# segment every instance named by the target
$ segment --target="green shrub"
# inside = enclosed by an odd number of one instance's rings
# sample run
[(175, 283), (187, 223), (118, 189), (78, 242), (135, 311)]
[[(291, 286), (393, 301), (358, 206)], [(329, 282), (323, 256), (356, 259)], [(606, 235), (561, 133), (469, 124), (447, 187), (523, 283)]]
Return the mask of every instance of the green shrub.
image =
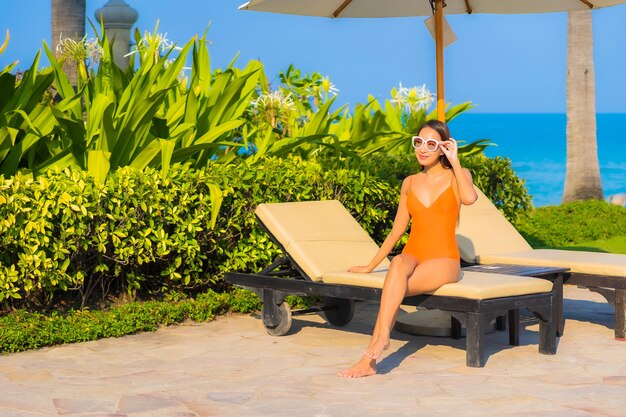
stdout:
[[(507, 158), (488, 158), (481, 154), (468, 155), (460, 155), (461, 165), (472, 172), (474, 184), (483, 191), (508, 220), (515, 224), (520, 216), (532, 208), (531, 197), (528, 193), (524, 180), (520, 179), (511, 167), (511, 161)], [(362, 171), (379, 178), (398, 189), (403, 179), (421, 169), (413, 153), (402, 156), (379, 153), (360, 159), (320, 158), (319, 162), (327, 169), (347, 168), (351, 170)]]
[(538, 248), (570, 246), (574, 244), (613, 237), (626, 235), (626, 208), (601, 201), (591, 200), (573, 202), (557, 206), (551, 206), (541, 207), (521, 218), (516, 227), (533, 247)]
[[(265, 159), (253, 165), (245, 163), (235, 165), (211, 164), (204, 170), (196, 170), (183, 166), (174, 166), (165, 178), (156, 170), (139, 171), (126, 167), (114, 172), (102, 186), (82, 171), (48, 172), (35, 180), (19, 175), (0, 182), (0, 307), (49, 307), (60, 300), (71, 306), (82, 307), (107, 296), (127, 293), (150, 297), (175, 290), (194, 293), (209, 288), (224, 290), (222, 277), (227, 271), (258, 272), (274, 260), (279, 253), (267, 234), (258, 227), (253, 210), (261, 202), (339, 199), (378, 243), (382, 243), (390, 229), (397, 207), (400, 173), (409, 171), (416, 162), (392, 157), (374, 156), (363, 161), (364, 171), (349, 167), (345, 169), (330, 169), (315, 162), (293, 157)], [(500, 206), (510, 218), (526, 201), (523, 185), (508, 168), (508, 161), (473, 157), (464, 164), (477, 172), (474, 182), (488, 185), (492, 195), (500, 195)], [(497, 187), (498, 181), (503, 181), (506, 186)], [(517, 196), (510, 191), (517, 190), (522, 196)]]
[(213, 258), (213, 274), (220, 276), (229, 271), (258, 272), (271, 263), (279, 254), (278, 248), (272, 243), (268, 235), (259, 227), (253, 211), (259, 203), (338, 199), (342, 202), (364, 228), (378, 243), (382, 243), (391, 227), (397, 206), (398, 197), (396, 189), (385, 182), (364, 173), (342, 169), (325, 171), (319, 164), (295, 158), (272, 158), (252, 166), (242, 164), (238, 166), (216, 165), (211, 168), (210, 180), (220, 186), (224, 193), (224, 202), (216, 225)]
[(525, 180), (520, 179), (512, 168), (510, 159), (501, 157), (489, 158), (482, 155), (474, 155), (467, 158), (460, 157), (462, 164), (472, 172), (474, 183), (493, 203), (504, 215), (509, 221), (515, 225), (523, 215), (533, 208), (531, 198), (525, 185)]
[[(182, 166), (174, 167), (165, 179), (160, 172), (149, 169), (142, 172), (127, 168), (120, 169), (101, 187), (84, 172), (49, 172), (34, 181), (20, 175), (0, 182), (0, 291), (3, 308), (19, 306), (44, 307), (52, 305), (56, 295), (62, 293), (64, 301), (82, 306), (95, 299), (125, 292), (152, 295), (173, 290), (222, 289), (223, 283), (220, 279), (226, 271), (258, 272), (273, 260), (279, 251), (255, 222), (254, 209), (260, 202), (337, 199), (342, 201), (369, 232), (380, 240), (387, 234), (395, 210), (397, 195), (388, 184), (361, 173), (353, 173), (346, 170), (325, 171), (318, 164), (295, 158), (276, 159), (271, 158), (253, 166), (210, 164), (206, 170), (193, 170)], [(213, 183), (222, 190), (223, 201), (214, 228), (212, 220), (217, 198)]]
[(15, 352), (58, 344), (88, 341), (109, 337), (117, 337), (142, 331), (153, 331), (163, 326), (190, 320), (198, 322), (211, 321), (216, 315), (231, 312), (247, 313), (255, 311), (261, 307), (257, 296), (248, 291), (237, 289), (227, 293), (217, 293), (210, 291), (195, 298), (188, 298), (180, 301), (158, 302), (160, 301), (133, 302), (101, 311), (80, 310), (76, 311), (72, 310), (64, 314), (53, 312), (49, 314), (33, 313), (23, 310), (16, 311), (0, 318), (0, 353)]
[(207, 279), (204, 273), (207, 255), (198, 240), (199, 234), (210, 233), (212, 213), (218, 209), (215, 198), (219, 191), (207, 180), (204, 172), (179, 170), (171, 177), (163, 179), (160, 173), (153, 170), (141, 172), (126, 168), (120, 170), (102, 187), (83, 171), (50, 172), (35, 181), (20, 175), (0, 182), (0, 268), (0, 300), (27, 297), (26, 301), (39, 306), (49, 304), (55, 291), (67, 291), (78, 294), (83, 304), (96, 292), (105, 293), (109, 290), (134, 292), (142, 287), (149, 291), (189, 284)]

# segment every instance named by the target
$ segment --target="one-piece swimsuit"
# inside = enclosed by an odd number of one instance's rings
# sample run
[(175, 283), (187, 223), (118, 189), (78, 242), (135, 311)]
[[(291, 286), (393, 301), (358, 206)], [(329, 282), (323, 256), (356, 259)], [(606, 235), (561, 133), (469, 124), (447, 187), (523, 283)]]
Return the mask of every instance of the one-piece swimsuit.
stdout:
[(411, 217), (411, 228), (409, 239), (402, 252), (414, 256), (420, 263), (430, 259), (441, 258), (448, 258), (461, 259), (457, 245), (455, 234), (460, 206), (453, 189), (452, 182), (455, 176), (451, 174), (451, 184), (427, 207), (418, 198), (410, 186), (407, 201), (407, 207)]

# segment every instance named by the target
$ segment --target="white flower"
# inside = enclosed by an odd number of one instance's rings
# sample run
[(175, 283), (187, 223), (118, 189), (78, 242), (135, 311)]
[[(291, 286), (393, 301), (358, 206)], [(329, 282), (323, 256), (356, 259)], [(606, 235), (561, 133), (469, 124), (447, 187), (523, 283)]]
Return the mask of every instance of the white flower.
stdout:
[(271, 92), (265, 92), (259, 96), (256, 100), (253, 100), (251, 104), (258, 110), (262, 110), (267, 108), (271, 108), (278, 109), (286, 111), (291, 111), (295, 109), (295, 105), (292, 98), (290, 93), (286, 96), (279, 90)]
[(265, 92), (258, 97), (257, 99), (252, 101), (251, 104), (257, 117), (268, 123), (275, 128), (280, 121), (284, 123), (288, 122), (290, 115), (296, 108), (295, 104), (289, 93), (286, 97), (280, 90), (270, 92)]
[(101, 59), (103, 54), (103, 50), (97, 39), (84, 37), (80, 41), (70, 38), (62, 38), (60, 34), (58, 46), (57, 44), (56, 54), (59, 59), (65, 62), (77, 63), (89, 60), (94, 64), (97, 64)]
[(166, 53), (173, 49), (181, 51), (183, 49), (179, 47), (173, 42), (167, 38), (167, 33), (163, 34), (159, 33), (152, 33), (145, 31), (142, 39), (135, 45), (135, 49), (129, 53), (124, 56), (128, 56), (135, 53), (142, 52), (146, 52), (154, 46), (156, 52)]
[(336, 95), (341, 91), (333, 84), (332, 84), (329, 77), (323, 77), (321, 81), (321, 88), (325, 93), (330, 94)]
[(391, 102), (396, 103), (404, 107), (407, 112), (412, 113), (420, 110), (421, 109), (428, 109), (435, 99), (435, 96), (427, 89), (425, 84), (421, 86), (409, 88), (405, 87), (404, 88), (400, 82), (400, 86), (398, 90), (394, 88), (392, 91), (392, 98)]

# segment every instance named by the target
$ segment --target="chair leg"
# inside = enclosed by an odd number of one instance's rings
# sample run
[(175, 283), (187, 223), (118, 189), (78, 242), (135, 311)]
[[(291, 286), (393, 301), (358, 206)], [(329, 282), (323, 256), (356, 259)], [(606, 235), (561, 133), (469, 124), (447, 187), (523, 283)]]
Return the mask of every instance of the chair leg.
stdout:
[(563, 283), (564, 279), (562, 273), (559, 273), (553, 283), (553, 288), (555, 297), (553, 305), (553, 318), (556, 324), (556, 335), (559, 337), (563, 336), (564, 332), (564, 326), (563, 303)]
[(550, 308), (543, 311), (539, 311), (539, 320), (540, 331), (539, 340), (539, 353), (543, 354), (552, 355), (556, 354), (556, 330), (557, 324), (554, 316), (552, 314), (553, 310), (551, 306)]
[(519, 309), (512, 309), (508, 311), (509, 340), (509, 345), (515, 346), (519, 346), (520, 332), (520, 320)]
[(484, 351), (485, 339), (485, 325), (486, 319), (484, 313), (477, 313), (472, 312), (467, 313), (466, 360), (467, 367), (483, 367), (485, 363)]
[(462, 324), (460, 320), (457, 317), (451, 316), (451, 337), (454, 339), (461, 339), (462, 337)]
[(615, 289), (615, 338), (621, 340), (626, 340), (626, 319), (625, 321), (626, 313), (626, 289)]
[(276, 301), (276, 292), (273, 290), (265, 288), (267, 289), (263, 289), (263, 300), (262, 319), (264, 326), (270, 328), (275, 327), (279, 324), (280, 320), (280, 314)]

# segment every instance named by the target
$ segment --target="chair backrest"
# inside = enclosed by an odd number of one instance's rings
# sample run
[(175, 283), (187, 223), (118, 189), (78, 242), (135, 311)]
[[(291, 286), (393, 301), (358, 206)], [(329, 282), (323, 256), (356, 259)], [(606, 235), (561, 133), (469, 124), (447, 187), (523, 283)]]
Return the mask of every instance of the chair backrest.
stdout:
[(504, 216), (479, 189), (475, 188), (479, 199), (473, 204), (468, 206), (464, 205), (461, 207), (459, 224), (456, 233), (456, 237), (461, 257), (465, 262), (475, 263), (482, 254), (490, 254), (512, 252), (531, 250), (532, 248)]
[[(335, 200), (319, 201), (276, 203), (260, 204), (256, 209), (255, 213), (264, 226), (285, 249), (289, 255), (312, 280), (319, 281), (325, 272), (344, 270), (353, 265), (367, 265), (379, 249), (379, 247), (339, 201)], [(385, 259), (378, 268), (388, 266), (389, 262)]]

